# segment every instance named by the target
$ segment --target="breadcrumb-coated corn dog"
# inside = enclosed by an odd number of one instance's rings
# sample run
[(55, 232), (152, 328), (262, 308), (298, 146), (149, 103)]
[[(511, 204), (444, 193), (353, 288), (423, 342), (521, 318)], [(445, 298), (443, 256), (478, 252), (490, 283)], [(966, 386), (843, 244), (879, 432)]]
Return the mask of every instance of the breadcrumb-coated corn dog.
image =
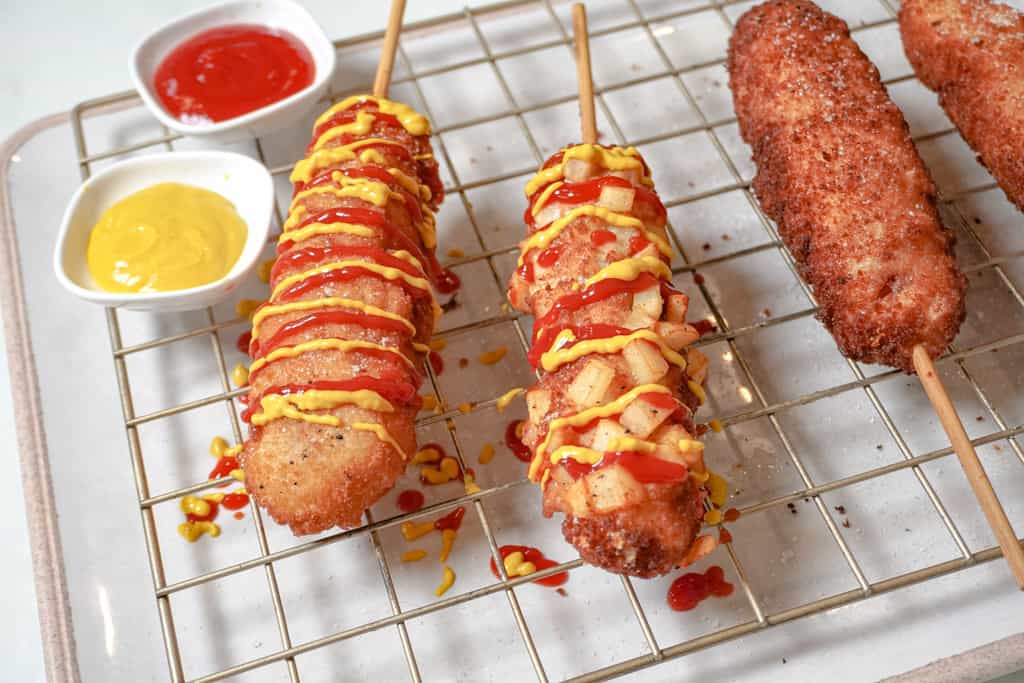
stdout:
[(776, 221), (782, 237), (819, 302), (821, 320), (832, 333), (842, 353), (860, 362), (882, 363), (913, 372), (912, 349), (919, 343), (935, 358), (953, 339), (964, 316), (965, 280), (953, 260), (953, 235), (942, 226), (935, 202), (935, 187), (911, 140), (906, 122), (880, 82), (878, 72), (853, 40), (844, 21), (803, 0), (773, 0), (750, 9), (740, 19), (730, 40), (728, 66), (735, 107), (742, 136), (752, 148), (757, 173), (752, 185), (766, 213)]
[(414, 419), (418, 410), (422, 363), (437, 315), (429, 281), (440, 272), (434, 254), (434, 212), (444, 195), (430, 147), (428, 121), (409, 107), (381, 98), (357, 95), (332, 107), (318, 119), (306, 157), (297, 163), (291, 176), (295, 192), (270, 276), (271, 297), (253, 313), (249, 391), (243, 418), (253, 426), (240, 454), (248, 490), (277, 522), (289, 525), (295, 534), (315, 533), (336, 526), (357, 526), (363, 511), (393, 486), (415, 448)]
[(905, 51), (919, 79), (939, 95), (940, 104), (977, 155), (979, 161), (989, 169), (1010, 200), (1024, 211), (1024, 15), (1008, 5), (986, 0), (905, 0), (900, 7), (899, 23)]
[(544, 514), (564, 513), (563, 534), (586, 562), (610, 571), (642, 577), (664, 574), (711, 551), (717, 543), (711, 536), (700, 536), (708, 474), (692, 413), (702, 401), (707, 359), (687, 347), (700, 336), (685, 320), (688, 298), (671, 287), (665, 209), (655, 192), (645, 163), (635, 149), (586, 144), (569, 147), (554, 155), (527, 185), (529, 235), (521, 245), (520, 267), (510, 279), (509, 298), (517, 309), (536, 316), (529, 360), (543, 375), (527, 393), (528, 416), (522, 441), (534, 452), (528, 476), (542, 485)]

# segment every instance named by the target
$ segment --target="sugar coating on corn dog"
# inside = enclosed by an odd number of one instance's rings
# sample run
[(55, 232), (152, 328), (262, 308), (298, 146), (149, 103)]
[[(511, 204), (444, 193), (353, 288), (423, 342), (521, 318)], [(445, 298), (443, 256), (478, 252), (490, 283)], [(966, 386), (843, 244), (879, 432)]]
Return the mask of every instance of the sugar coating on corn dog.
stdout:
[(421, 369), (438, 311), (430, 286), (440, 270), (435, 257), (434, 213), (444, 194), (430, 149), (428, 120), (407, 106), (381, 98), (357, 95), (334, 105), (317, 120), (307, 154), (293, 169), (294, 194), (271, 271), (269, 300), (253, 312), (249, 389), (243, 418), (253, 426), (240, 455), (249, 492), (274, 520), (301, 534), (358, 525), (363, 511), (393, 486), (415, 448), (414, 420), (420, 404)]
[(754, 7), (742, 16), (730, 41), (728, 65), (736, 113), (743, 138), (752, 147), (757, 173), (752, 185), (764, 210), (778, 225), (779, 232), (819, 302), (819, 316), (845, 355), (863, 363), (883, 363), (911, 373), (913, 347), (920, 343), (932, 357), (938, 356), (954, 337), (964, 316), (965, 280), (952, 258), (953, 236), (940, 222), (935, 200), (936, 189), (911, 140), (905, 120), (882, 85), (877, 71), (853, 40), (845, 23), (808, 1), (777, 0)]
[(522, 440), (534, 452), (528, 476), (542, 485), (544, 514), (564, 513), (563, 534), (586, 562), (610, 571), (641, 577), (663, 574), (711, 551), (717, 543), (711, 536), (698, 537), (704, 512), (706, 469), (692, 414), (702, 401), (707, 359), (689, 347), (700, 335), (685, 320), (688, 298), (672, 287), (665, 209), (654, 190), (646, 164), (635, 149), (584, 144), (562, 149), (543, 166), (526, 187), (528, 236), (521, 244), (519, 267), (510, 279), (509, 296), (514, 307), (535, 317), (529, 361), (543, 374), (527, 394), (528, 416)]
[(1007, 5), (986, 0), (905, 0), (900, 7), (899, 21), (905, 52), (917, 75), (926, 86), (938, 93), (941, 106), (977, 155), (979, 161), (989, 169), (1010, 200), (1024, 211), (1024, 15)]

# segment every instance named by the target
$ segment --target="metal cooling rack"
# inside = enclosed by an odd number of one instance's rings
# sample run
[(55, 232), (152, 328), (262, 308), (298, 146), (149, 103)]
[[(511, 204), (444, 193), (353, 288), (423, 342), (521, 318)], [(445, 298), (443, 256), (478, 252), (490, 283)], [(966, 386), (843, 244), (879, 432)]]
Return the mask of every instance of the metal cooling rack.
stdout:
[[(367, 524), (271, 553), (261, 510), (251, 505), (260, 554), (248, 560), (168, 584), (154, 520), (154, 506), (234, 480), (226, 477), (155, 494), (150, 489), (138, 426), (212, 404), (223, 404), (236, 442), (244, 439), (234, 400), (247, 390), (231, 388), (222, 338), (225, 329), (245, 324), (245, 319), (217, 320), (213, 308), (206, 311), (206, 326), (125, 347), (117, 310), (105, 310), (159, 616), (171, 680), (185, 680), (170, 599), (176, 593), (262, 566), (281, 639), (276, 651), (193, 680), (216, 681), (276, 662), (285, 662), (291, 682), (301, 680), (294, 658), (315, 649), (386, 627), (396, 627), (412, 681), (422, 680), (415, 650), (405, 622), (497, 593), (504, 593), (538, 680), (550, 680), (514, 588), (539, 578), (581, 567), (579, 559), (525, 577), (507, 578), (492, 527), (481, 500), (525, 483), (525, 478), (426, 507), (414, 513), (377, 520), (367, 513)], [(765, 629), (1001, 558), (998, 546), (972, 552), (943, 502), (919, 466), (952, 453), (949, 447), (914, 456), (873, 386), (899, 373), (893, 370), (867, 376), (856, 363), (846, 360), (855, 380), (779, 402), (769, 402), (736, 341), (757, 331), (816, 314), (814, 306), (747, 326), (732, 327), (703, 284), (696, 279), (719, 330), (698, 342), (698, 347), (724, 341), (753, 392), (753, 408), (719, 418), (725, 428), (766, 417), (805, 488), (741, 508), (743, 516), (810, 498), (859, 587), (768, 614), (730, 543), (725, 549), (755, 618), (668, 647), (660, 646), (630, 579), (622, 576), (621, 584), (650, 652), (600, 668), (571, 680), (594, 681), (632, 672)], [(543, 160), (540, 148), (524, 114), (575, 100), (573, 92), (524, 108), (497, 65), (498, 60), (564, 45), (566, 62), (572, 59), (572, 42), (549, 0), (515, 0), (407, 26), (407, 35), (443, 29), (457, 23), (469, 26), (485, 56), (418, 72), (403, 47), (398, 58), (408, 74), (392, 82), (411, 85), (418, 100), (415, 105), (432, 119), (431, 105), (420, 86), (420, 79), (474, 65), (486, 65), (506, 99), (502, 112), (435, 129), (434, 147), (454, 182), (447, 189), (452, 201), (462, 201), (483, 251), (447, 265), (486, 261), (499, 291), (505, 288), (494, 259), (516, 252), (514, 248), (487, 251), (466, 191), (532, 172)], [(645, 16), (636, 0), (627, 0), (636, 19), (591, 32), (594, 38), (634, 28), (645, 32), (664, 70), (596, 91), (598, 104), (617, 144), (644, 145), (698, 132), (705, 133), (732, 176), (728, 184), (666, 203), (668, 208), (739, 190), (771, 239), (767, 243), (701, 261), (685, 250), (674, 230), (669, 231), (684, 262), (674, 274), (687, 273), (759, 252), (776, 250), (813, 302), (770, 221), (765, 217), (716, 131), (736, 119), (708, 120), (682, 76), (726, 61), (723, 57), (675, 69), (651, 25), (711, 10), (731, 29), (732, 21), (724, 10), (737, 0), (712, 1), (660, 16)], [(913, 472), (959, 551), (959, 558), (870, 582), (819, 495), (908, 469)], [(392, 615), (301, 643), (292, 642), (274, 563), (345, 539), (370, 534)], [(502, 577), (491, 585), (402, 611), (378, 532), (411, 519), (435, 515), (460, 505), (473, 506)], [(777, 416), (778, 412), (848, 392), (863, 392), (903, 456), (900, 461), (830, 481), (814, 482)], [(137, 414), (133, 401), (126, 358), (134, 353), (205, 335), (220, 376), (221, 392), (155, 412)], [(445, 133), (512, 116), (528, 142), (535, 162), (483, 180), (462, 182), (445, 145)], [(668, 77), (699, 118), (698, 124), (643, 139), (628, 139), (604, 98), (605, 93)], [(127, 146), (90, 153), (83, 119), (138, 103), (133, 91), (82, 102), (71, 112), (81, 176), (88, 179), (95, 162), (147, 148), (171, 147), (180, 136), (168, 133)], [(966, 348), (952, 347), (936, 362), (956, 368), (994, 419), (997, 430), (972, 441), (976, 446), (1005, 440), (1023, 466), (1024, 452), (1014, 438), (1024, 432), (1024, 425), (1009, 425), (963, 362), (969, 358), (1024, 342), (1024, 333)], [(547, 12), (560, 34), (557, 39), (501, 52), (493, 50), (479, 24), (483, 19), (524, 10)], [(1022, 310), (1024, 297), (1002, 266), (1024, 252), (993, 256), (955, 202), (996, 187), (988, 183), (944, 197), (960, 228), (984, 255), (984, 260), (963, 269), (968, 273), (991, 269)], [(453, 418), (463, 413), (451, 410), (419, 419), (419, 426), (440, 422), (448, 424), (459, 461), (465, 467), (465, 451)], [(519, 320), (520, 315), (503, 314), (438, 333), (439, 338)], [(336, 42), (338, 50), (376, 50), (382, 33)], [(890, 16), (854, 27), (853, 33), (894, 23), (895, 10), (888, 0), (879, 0)], [(428, 364), (427, 370), (435, 396), (446, 406), (442, 389)], [(916, 142), (957, 134), (949, 128), (915, 138)], [(474, 412), (494, 406), (495, 398), (474, 404)], [(288, 174), (291, 165), (270, 168), (275, 177)], [(515, 328), (524, 351), (529, 344), (519, 324)], [(907, 76), (886, 80), (887, 86), (914, 79)], [(255, 141), (260, 160), (266, 162), (260, 141)], [(331, 96), (332, 102), (349, 93), (340, 91)], [(284, 212), (276, 207), (279, 225)], [(506, 389), (496, 386), (495, 397)]]

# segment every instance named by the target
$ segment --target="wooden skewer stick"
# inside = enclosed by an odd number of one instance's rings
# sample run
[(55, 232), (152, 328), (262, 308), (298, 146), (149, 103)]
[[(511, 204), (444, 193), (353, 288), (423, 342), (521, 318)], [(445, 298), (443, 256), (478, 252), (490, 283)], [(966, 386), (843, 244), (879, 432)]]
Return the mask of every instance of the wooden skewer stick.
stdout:
[(392, 0), (380, 59), (373, 87), (373, 96), (378, 97), (386, 97), (388, 93), (406, 2), (406, 0)]
[(583, 142), (593, 144), (598, 141), (592, 76), (586, 13), (586, 9), (583, 3), (575, 3), (572, 8), (574, 37), (575, 41), (580, 111)]
[(1024, 552), (971, 442), (926, 350), (920, 344), (913, 348), (912, 356), (915, 369), (922, 384), (959, 459), (960, 463), (1020, 589), (1024, 591)]

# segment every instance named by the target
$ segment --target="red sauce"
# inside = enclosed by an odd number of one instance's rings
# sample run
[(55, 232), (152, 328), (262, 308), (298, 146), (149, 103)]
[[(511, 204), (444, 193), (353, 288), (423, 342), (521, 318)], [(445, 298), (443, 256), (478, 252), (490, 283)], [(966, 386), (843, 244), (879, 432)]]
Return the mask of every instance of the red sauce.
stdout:
[(542, 355), (550, 349), (558, 334), (564, 329), (571, 330), (576, 337), (576, 342), (562, 348), (569, 348), (576, 343), (587, 340), (596, 339), (601, 339), (630, 334), (632, 331), (626, 328), (605, 324), (588, 324), (584, 325), (570, 325), (560, 329), (554, 326), (543, 328), (540, 335), (534, 340), (528, 353), (528, 360), (533, 367), (539, 367)]
[(355, 256), (363, 257), (372, 262), (399, 270), (413, 277), (423, 277), (423, 273), (412, 264), (389, 253), (383, 249), (373, 246), (360, 246), (344, 244), (318, 247), (308, 247), (292, 249), (278, 257), (274, 265), (275, 270), (280, 263), (282, 268), (289, 270), (328, 260), (343, 259)]
[(524, 263), (518, 268), (517, 272), (519, 276), (529, 283), (533, 283), (535, 279), (534, 266), (532, 260), (524, 260)]
[(429, 290), (417, 287), (400, 278), (390, 279), (364, 266), (353, 264), (323, 272), (313, 274), (287, 287), (277, 298), (276, 303), (282, 303), (295, 299), (308, 292), (329, 284), (350, 281), (362, 277), (370, 277), (380, 279), (403, 288), (412, 298), (425, 298), (430, 296)]
[(536, 259), (536, 264), (545, 268), (549, 268), (555, 265), (561, 256), (564, 246), (565, 245), (556, 245), (543, 250), (538, 255)]
[(443, 294), (450, 294), (456, 292), (461, 286), (461, 280), (457, 274), (450, 269), (444, 268), (437, 274), (435, 285), (438, 291)]
[(192, 513), (186, 513), (186, 519), (188, 522), (213, 521), (217, 517), (219, 510), (218, 502), (211, 500), (206, 501), (209, 506), (209, 512), (205, 515), (199, 515)]
[(403, 127), (397, 117), (376, 110), (377, 104), (369, 100), (363, 100), (356, 103), (347, 109), (338, 112), (329, 119), (315, 128), (313, 135), (314, 140), (318, 139), (324, 133), (334, 127), (354, 122), (359, 110), (369, 109), (373, 111), (375, 120), (375, 128), (378, 123), (384, 126), (388, 126), (398, 129)]
[(417, 511), (423, 507), (425, 500), (424, 494), (417, 490), (407, 490), (400, 493), (397, 499), (397, 508), (404, 513), (409, 513)]
[[(522, 552), (525, 562), (532, 562), (538, 571), (557, 566), (559, 563), (546, 557), (540, 550), (534, 547), (515, 545), (505, 545), (498, 548), (503, 560), (514, 552)], [(560, 572), (544, 578), (535, 580), (532, 582), (541, 585), (551, 587), (561, 586), (567, 582), (569, 577), (568, 572)], [(490, 561), (490, 568), (495, 577), (501, 578), (493, 556)]]
[(636, 279), (629, 281), (614, 279), (600, 280), (584, 290), (567, 294), (559, 298), (546, 313), (535, 321), (532, 335), (531, 348), (536, 344), (539, 336), (544, 329), (553, 325), (562, 314), (574, 312), (586, 305), (605, 300), (615, 295), (623, 293), (633, 293), (642, 291), (658, 284), (658, 280), (650, 273), (641, 273)]
[(238, 351), (244, 354), (248, 354), (251, 341), (251, 330), (247, 330), (238, 336), (235, 346)]
[(719, 540), (720, 544), (727, 544), (732, 542), (733, 538), (730, 532), (724, 527), (719, 527)]
[(601, 460), (592, 465), (579, 462), (573, 459), (567, 459), (561, 462), (563, 466), (573, 479), (577, 479), (594, 471), (616, 464), (622, 467), (627, 471), (640, 483), (673, 483), (685, 479), (688, 475), (688, 469), (685, 465), (660, 459), (651, 454), (632, 452), (605, 453)]
[(307, 183), (299, 182), (294, 185), (293, 196), (304, 190), (317, 186), (328, 185), (334, 181), (333, 174), (336, 172), (350, 178), (368, 178), (382, 182), (400, 191), (405, 191), (402, 187), (396, 184), (395, 178), (384, 167), (373, 164), (368, 164), (363, 166), (340, 168), (328, 168), (322, 171)]
[(248, 505), (249, 501), (249, 497), (247, 493), (235, 491), (225, 495), (220, 504), (226, 509), (231, 510), (239, 510)]
[[(607, 186), (630, 188), (635, 191), (634, 202), (642, 202), (648, 204), (654, 211), (657, 216), (662, 219), (666, 217), (666, 211), (657, 194), (651, 190), (643, 187), (634, 186), (629, 180), (615, 176), (603, 176), (581, 182), (565, 183), (553, 192), (538, 210), (548, 203), (582, 204), (580, 203), (594, 204), (599, 200), (602, 189)], [(550, 183), (543, 186), (530, 198), (529, 203), (524, 219), (528, 226), (535, 227), (535, 218), (533, 214), (534, 202)]]
[(667, 600), (670, 607), (676, 611), (688, 611), (693, 609), (704, 600), (711, 596), (724, 597), (731, 595), (734, 589), (733, 585), (725, 581), (723, 568), (716, 566), (711, 566), (705, 573), (690, 572), (679, 577), (672, 583), (668, 593)]
[(734, 522), (740, 518), (741, 514), (736, 508), (729, 508), (724, 512), (723, 516), (723, 520), (727, 522)]
[(691, 323), (692, 327), (694, 327), (701, 336), (713, 332), (717, 329), (715, 324), (711, 321), (704, 319)]
[(253, 414), (261, 409), (260, 402), (263, 396), (270, 394), (286, 395), (299, 394), (309, 390), (328, 390), (349, 391), (368, 390), (376, 392), (387, 400), (402, 404), (415, 406), (421, 400), (417, 392), (416, 384), (405, 382), (366, 376), (345, 380), (321, 380), (303, 384), (292, 384), (269, 387), (242, 412), (242, 420), (249, 423)]
[(256, 340), (251, 343), (250, 354), (254, 359), (261, 358), (282, 344), (285, 340), (314, 328), (329, 324), (346, 325), (353, 325), (396, 333), (408, 333), (408, 328), (400, 321), (355, 310), (343, 309), (334, 309), (314, 312), (284, 324), (270, 337), (265, 340)]
[(465, 513), (465, 508), (461, 506), (456, 508), (451, 512), (435, 521), (434, 526), (436, 530), (441, 531), (448, 529), (455, 531), (460, 529)]
[(240, 511), (236, 511), (233, 516), (235, 520), (240, 520), (244, 518), (244, 513)]
[(505, 433), (505, 441), (506, 445), (512, 452), (515, 457), (524, 462), (529, 463), (532, 459), (532, 455), (530, 451), (517, 434), (518, 427), (525, 421), (521, 420), (517, 420), (509, 423), (506, 428)]
[[(364, 207), (337, 207), (305, 216), (293, 230), (297, 230), (315, 223), (329, 224), (336, 223), (348, 223), (379, 228), (387, 240), (410, 253), (427, 268), (432, 277), (436, 278), (441, 269), (432, 250), (425, 250), (420, 247), (418, 242), (392, 224), (382, 212)], [(278, 245), (276, 253), (280, 254), (291, 248), (294, 243), (290, 241), (284, 241)], [(276, 262), (271, 272), (271, 280), (276, 279), (279, 272)]]
[(313, 59), (308, 49), (296, 38), (287, 32), (250, 24), (237, 24), (217, 27), (200, 33), (176, 46), (160, 63), (154, 75), (154, 87), (162, 105), (175, 117), (187, 123), (218, 122), (234, 118), (267, 106), (302, 90), (313, 82), (315, 70)]
[(431, 351), (428, 355), (428, 359), (435, 376), (439, 376), (444, 371), (444, 363), (443, 358), (437, 351)]
[(595, 230), (590, 233), (590, 238), (591, 242), (596, 248), (616, 241), (617, 239), (615, 233), (610, 230), (601, 229), (599, 230)]
[[(208, 480), (218, 479), (229, 476), (233, 470), (240, 469), (240, 465), (236, 456), (223, 456), (217, 460), (217, 462), (213, 469), (208, 473)], [(222, 487), (230, 484), (230, 482), (222, 485)]]
[(629, 242), (629, 253), (631, 256), (637, 254), (652, 243), (644, 235), (634, 235)]

